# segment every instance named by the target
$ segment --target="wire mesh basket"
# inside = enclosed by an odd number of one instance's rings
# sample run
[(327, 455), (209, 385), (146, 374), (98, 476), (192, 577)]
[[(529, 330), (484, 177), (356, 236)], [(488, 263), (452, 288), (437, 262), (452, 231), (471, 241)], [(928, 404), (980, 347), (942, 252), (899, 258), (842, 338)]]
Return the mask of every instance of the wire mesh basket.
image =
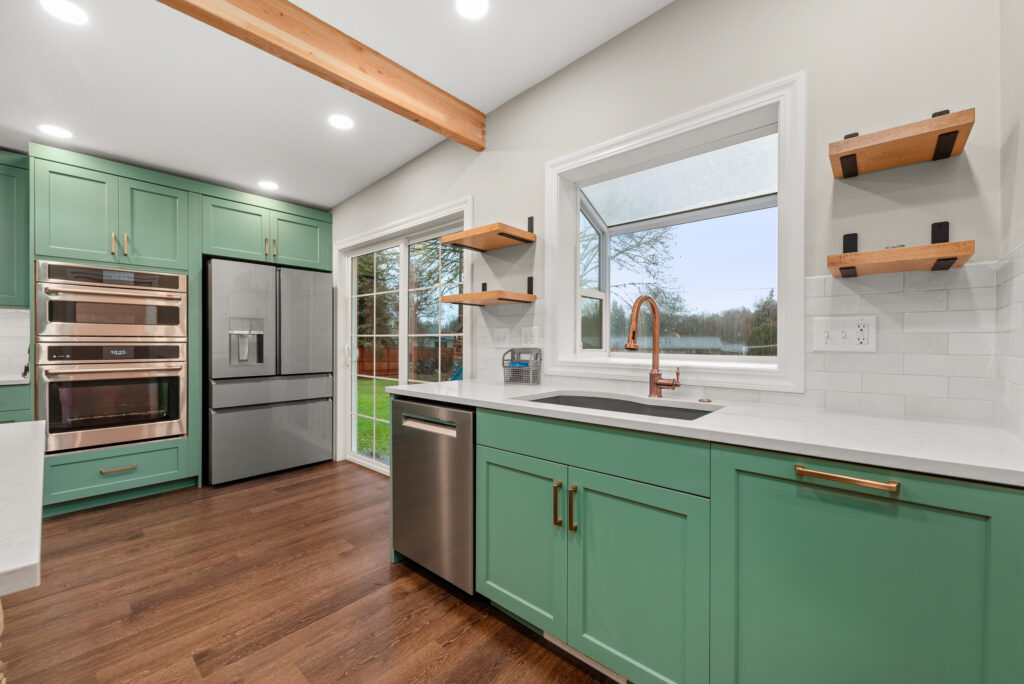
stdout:
[(514, 348), (506, 351), (502, 359), (504, 375), (504, 383), (509, 384), (539, 384), (541, 377), (541, 348)]

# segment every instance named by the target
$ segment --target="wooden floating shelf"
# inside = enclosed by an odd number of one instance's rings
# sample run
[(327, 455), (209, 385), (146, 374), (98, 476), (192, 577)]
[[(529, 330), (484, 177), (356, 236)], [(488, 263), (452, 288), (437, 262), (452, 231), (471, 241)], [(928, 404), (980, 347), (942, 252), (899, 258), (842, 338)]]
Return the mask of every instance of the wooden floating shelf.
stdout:
[(829, 158), (835, 178), (848, 178), (867, 173), (927, 161), (943, 159), (961, 154), (975, 121), (975, 108), (956, 112), (939, 115), (925, 120), (834, 142), (829, 144)]
[(975, 254), (975, 241), (969, 240), (869, 251), (829, 255), (827, 261), (828, 267), (833, 276), (839, 278), (895, 272), (918, 271), (938, 271), (961, 267)]
[(501, 248), (532, 243), (536, 241), (536, 235), (531, 232), (522, 230), (503, 223), (494, 223), (488, 225), (443, 236), (442, 244), (453, 245), (479, 252), (489, 251)]
[(532, 294), (501, 290), (492, 290), (480, 292), (441, 296), (441, 302), (474, 306), (487, 306), (517, 303), (532, 303), (536, 301), (536, 296)]

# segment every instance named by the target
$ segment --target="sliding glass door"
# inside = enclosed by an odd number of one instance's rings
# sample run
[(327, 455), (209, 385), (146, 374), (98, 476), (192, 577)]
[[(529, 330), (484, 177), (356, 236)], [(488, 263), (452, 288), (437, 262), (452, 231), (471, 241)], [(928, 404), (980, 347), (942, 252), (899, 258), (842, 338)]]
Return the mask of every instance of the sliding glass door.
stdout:
[(441, 296), (463, 292), (464, 258), (461, 250), (442, 245), (438, 236), (427, 239), (409, 239), (350, 256), (350, 344), (349, 381), (351, 385), (349, 408), (351, 430), (350, 457), (382, 466), (390, 466), (390, 397), (385, 390), (389, 385), (454, 380), (463, 378), (464, 327), (461, 306), (441, 303)]

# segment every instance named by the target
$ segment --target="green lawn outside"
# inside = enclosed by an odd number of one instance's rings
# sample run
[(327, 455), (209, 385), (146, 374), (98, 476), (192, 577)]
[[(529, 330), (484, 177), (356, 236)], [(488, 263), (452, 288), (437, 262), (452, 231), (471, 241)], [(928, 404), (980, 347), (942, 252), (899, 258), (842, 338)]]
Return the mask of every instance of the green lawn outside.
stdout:
[[(385, 392), (385, 388), (397, 384), (395, 380), (374, 379), (358, 377), (356, 381), (356, 409), (360, 416), (356, 417), (356, 452), (371, 457), (376, 452), (378, 460), (390, 461), (390, 396)], [(362, 417), (372, 415), (387, 422), (375, 421)]]

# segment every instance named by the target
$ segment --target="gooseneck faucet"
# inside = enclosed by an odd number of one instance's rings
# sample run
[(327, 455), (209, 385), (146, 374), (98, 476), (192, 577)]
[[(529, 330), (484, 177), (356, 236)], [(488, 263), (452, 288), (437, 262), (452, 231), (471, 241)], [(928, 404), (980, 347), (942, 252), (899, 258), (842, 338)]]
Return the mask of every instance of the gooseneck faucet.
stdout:
[(679, 370), (677, 366), (675, 378), (666, 378), (662, 377), (659, 367), (660, 331), (660, 316), (656, 301), (649, 295), (640, 295), (633, 303), (627, 341), (624, 348), (628, 350), (635, 350), (639, 348), (637, 341), (640, 308), (646, 302), (650, 304), (652, 316), (653, 351), (652, 356), (652, 367), (649, 378), (649, 398), (662, 398), (662, 389), (674, 389), (680, 386), (679, 375)]

